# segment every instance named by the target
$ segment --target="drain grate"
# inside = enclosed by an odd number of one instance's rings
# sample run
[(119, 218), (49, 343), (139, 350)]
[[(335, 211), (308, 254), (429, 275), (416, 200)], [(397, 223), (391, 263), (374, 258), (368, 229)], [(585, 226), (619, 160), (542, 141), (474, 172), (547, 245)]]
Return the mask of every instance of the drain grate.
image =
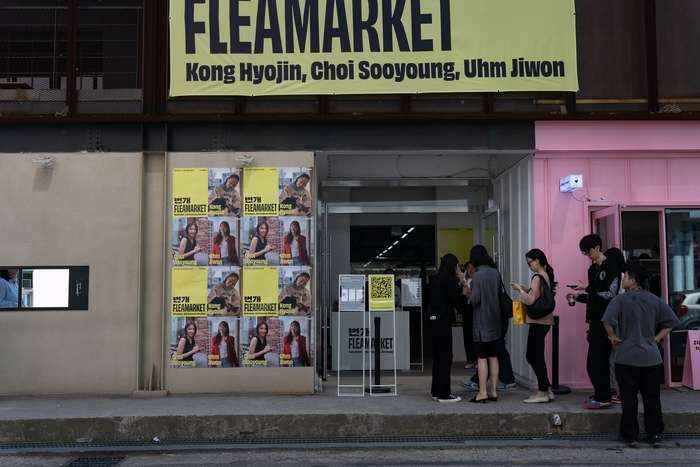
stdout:
[[(598, 433), (562, 434), (551, 433), (540, 435), (430, 435), (406, 436), (381, 436), (322, 438), (241, 438), (184, 440), (180, 439), (151, 441), (57, 442), (31, 443), (0, 443), (0, 453), (11, 451), (36, 452), (56, 451), (71, 452), (84, 452), (88, 451), (99, 452), (122, 452), (130, 450), (166, 450), (187, 448), (192, 449), (229, 449), (259, 447), (298, 447), (314, 448), (336, 446), (401, 444), (407, 445), (424, 444), (459, 444), (489, 441), (526, 441), (531, 440), (579, 442), (584, 441), (616, 441), (619, 435), (615, 433)], [(664, 433), (663, 440), (700, 440), (700, 433)], [(68, 464), (72, 467), (77, 467), (82, 465), (109, 466), (116, 464)], [(101, 461), (108, 458), (94, 458), (93, 462)]]
[(125, 459), (125, 457), (82, 457), (74, 460), (64, 466), (67, 467), (111, 467), (115, 466)]

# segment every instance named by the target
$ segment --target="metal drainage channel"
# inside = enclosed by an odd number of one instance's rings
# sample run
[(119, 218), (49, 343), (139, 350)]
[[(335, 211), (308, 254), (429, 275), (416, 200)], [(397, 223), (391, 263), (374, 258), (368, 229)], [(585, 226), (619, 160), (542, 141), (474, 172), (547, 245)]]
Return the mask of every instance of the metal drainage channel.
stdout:
[[(416, 445), (429, 446), (467, 444), (481, 444), (485, 442), (525, 442), (540, 441), (563, 442), (597, 441), (617, 442), (618, 434), (604, 433), (606, 434), (555, 434), (512, 436), (424, 436), (354, 437), (328, 438), (252, 438), (248, 439), (188, 440), (132, 441), (88, 442), (0, 443), (0, 454), (11, 452), (36, 453), (43, 452), (105, 452), (187, 450), (203, 450), (265, 448), (292, 448), (296, 446), (306, 448), (322, 448), (345, 447), (355, 445), (370, 446), (385, 446), (392, 444), (397, 446)], [(665, 433), (662, 438), (667, 441), (686, 439), (700, 439), (700, 433)], [(82, 464), (74, 464), (78, 467)], [(116, 464), (104, 464), (107, 466)]]
[(84, 457), (73, 460), (69, 463), (64, 466), (66, 467), (111, 467), (115, 466), (125, 459), (125, 457)]

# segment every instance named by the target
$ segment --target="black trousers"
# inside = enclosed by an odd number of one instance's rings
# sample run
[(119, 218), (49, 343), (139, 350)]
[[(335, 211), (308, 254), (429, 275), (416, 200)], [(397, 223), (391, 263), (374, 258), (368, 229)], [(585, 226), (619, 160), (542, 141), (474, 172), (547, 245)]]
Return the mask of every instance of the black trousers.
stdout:
[(639, 434), (639, 426), (637, 418), (638, 410), (637, 392), (641, 394), (644, 407), (644, 419), (645, 431), (648, 439), (662, 433), (665, 427), (663, 422), (660, 395), (660, 386), (662, 365), (656, 365), (648, 367), (641, 367), (619, 364), (615, 363), (615, 370), (618, 381), (622, 410), (622, 417), (620, 425), (620, 435), (624, 438), (630, 440), (637, 439)]
[(590, 322), (587, 339), (589, 345), (587, 357), (587, 372), (594, 389), (594, 399), (599, 402), (611, 402), (610, 383), (609, 354), (610, 356), (611, 343), (601, 321)]
[(548, 375), (545, 357), (545, 338), (549, 331), (551, 326), (533, 323), (529, 327), (528, 337), (526, 351), (526, 358), (533, 370), (537, 378), (538, 384), (538, 390), (546, 393), (551, 385)]
[(451, 321), (443, 319), (430, 320), (430, 315), (426, 321), (427, 330), (432, 342), (434, 356), (432, 372), (431, 394), (436, 397), (441, 398), (447, 398), (451, 393), (451, 381), (450, 381), (453, 356), (452, 347), (452, 336)]
[(467, 310), (463, 314), (462, 326), (464, 345), (465, 352), (467, 361), (477, 361), (473, 338), (473, 306), (469, 305)]

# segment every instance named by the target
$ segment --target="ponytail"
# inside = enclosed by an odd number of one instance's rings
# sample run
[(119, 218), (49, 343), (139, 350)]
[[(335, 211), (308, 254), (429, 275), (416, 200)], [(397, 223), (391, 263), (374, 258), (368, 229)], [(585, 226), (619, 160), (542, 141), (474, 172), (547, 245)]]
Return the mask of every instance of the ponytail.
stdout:
[(546, 263), (545, 267), (545, 271), (548, 275), (551, 286), (550, 288), (552, 292), (552, 295), (555, 296), (556, 294), (555, 290), (558, 284), (554, 279), (554, 272), (552, 266)]

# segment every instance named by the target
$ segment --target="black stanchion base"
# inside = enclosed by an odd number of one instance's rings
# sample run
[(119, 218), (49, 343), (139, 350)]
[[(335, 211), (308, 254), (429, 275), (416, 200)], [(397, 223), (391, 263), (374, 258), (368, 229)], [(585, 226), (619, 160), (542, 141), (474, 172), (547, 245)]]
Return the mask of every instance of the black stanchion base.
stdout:
[(552, 392), (557, 395), (563, 395), (571, 393), (571, 389), (569, 387), (560, 385), (561, 386), (552, 387)]
[(365, 388), (365, 392), (368, 393), (372, 392), (373, 393), (388, 393), (392, 390), (390, 388), (380, 387), (375, 387), (371, 388)]

